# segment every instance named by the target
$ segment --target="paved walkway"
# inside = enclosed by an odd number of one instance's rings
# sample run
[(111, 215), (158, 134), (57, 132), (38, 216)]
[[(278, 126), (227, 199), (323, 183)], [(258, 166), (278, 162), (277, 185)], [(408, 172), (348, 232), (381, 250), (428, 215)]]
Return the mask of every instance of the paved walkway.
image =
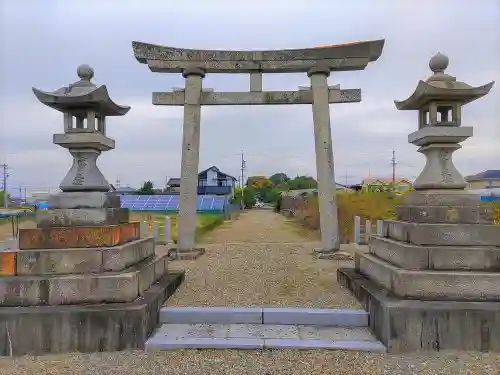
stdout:
[(246, 307), (251, 306), (349, 308), (362, 308), (353, 296), (336, 282), (336, 269), (340, 266), (346, 266), (345, 262), (316, 259), (312, 253), (313, 248), (318, 246), (317, 236), (303, 231), (296, 224), (280, 215), (268, 210), (253, 210), (244, 213), (236, 220), (225, 224), (203, 238), (207, 250), (206, 254), (194, 261), (175, 261), (170, 264), (170, 269), (181, 268), (186, 270), (186, 281), (167, 302), (167, 306), (235, 306)]

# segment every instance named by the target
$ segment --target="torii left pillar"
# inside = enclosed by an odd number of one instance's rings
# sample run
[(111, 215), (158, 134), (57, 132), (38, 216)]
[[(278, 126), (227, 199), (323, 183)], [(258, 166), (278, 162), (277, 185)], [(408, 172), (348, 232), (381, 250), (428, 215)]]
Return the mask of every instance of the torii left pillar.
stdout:
[(202, 81), (205, 76), (204, 70), (194, 67), (185, 69), (182, 74), (185, 79), (185, 91), (184, 114), (181, 171), (180, 196), (178, 231), (178, 253), (187, 253), (195, 251), (196, 211), (196, 207), (198, 180), (200, 136)]

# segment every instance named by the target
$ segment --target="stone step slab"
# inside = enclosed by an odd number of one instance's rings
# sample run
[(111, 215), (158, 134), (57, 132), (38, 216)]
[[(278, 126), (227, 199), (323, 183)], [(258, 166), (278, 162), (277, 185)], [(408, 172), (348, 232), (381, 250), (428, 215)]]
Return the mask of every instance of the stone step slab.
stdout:
[(135, 222), (116, 225), (100, 226), (66, 227), (23, 229), (19, 229), (19, 250), (46, 249), (79, 248), (106, 247), (116, 246), (131, 241), (136, 240), (140, 238), (140, 223)]
[(149, 258), (121, 272), (111, 272), (96, 274), (81, 274), (46, 276), (9, 276), (0, 278), (0, 306), (4, 307), (25, 306), (62, 305), (122, 302), (132, 302), (144, 293), (154, 282), (162, 277), (167, 271), (168, 256), (162, 255)]
[(500, 247), (490, 246), (476, 246), (472, 247), (460, 246), (421, 246), (372, 235), (369, 247), (370, 253), (399, 267), (409, 270), (424, 270), (428, 269), (441, 270), (471, 270), (496, 272), (500, 271)]
[(57, 249), (23, 250), (16, 253), (16, 275), (20, 276), (35, 275), (48, 275), (81, 274), (108, 272), (118, 272), (130, 267), (155, 254), (155, 245), (153, 236), (137, 240), (121, 245), (113, 247)]
[(451, 223), (474, 224), (492, 224), (494, 215), (493, 207), (487, 205), (476, 203), (476, 205), (466, 206), (458, 204), (453, 206), (447, 205), (438, 206), (426, 205), (419, 206), (409, 205), (396, 206), (395, 210), (399, 220), (408, 222), (423, 223)]
[(120, 195), (114, 195), (104, 192), (62, 192), (57, 194), (50, 196), (48, 204), (49, 208), (54, 209), (69, 209), (92, 208), (121, 208)]
[(150, 351), (179, 349), (184, 348), (211, 349), (269, 349), (273, 348), (294, 349), (329, 349), (386, 352), (385, 346), (376, 339), (367, 327), (357, 327), (351, 328), (302, 325), (256, 324), (163, 324), (146, 343), (146, 350)]
[(271, 308), (261, 307), (249, 308), (227, 307), (165, 307), (160, 310), (160, 323), (169, 324), (284, 324), (292, 325), (296, 324), (307, 325), (337, 326), (358, 327), (366, 327), (368, 324), (368, 314), (365, 310), (345, 309), (324, 309), (302, 308)]
[(384, 220), (383, 227), (383, 231), (384, 237), (417, 245), (442, 246), (500, 246), (500, 226), (496, 225), (480, 224), (441, 224), (419, 223), (413, 223), (401, 221)]
[(129, 210), (126, 208), (80, 208), (78, 209), (62, 209), (42, 210), (37, 212), (36, 216), (37, 228), (62, 227), (85, 226), (116, 225), (129, 222)]
[(356, 254), (356, 270), (376, 283), (400, 298), (428, 300), (481, 301), (500, 301), (500, 273), (495, 272), (462, 271), (406, 270), (398, 267), (384, 260), (369, 254)]

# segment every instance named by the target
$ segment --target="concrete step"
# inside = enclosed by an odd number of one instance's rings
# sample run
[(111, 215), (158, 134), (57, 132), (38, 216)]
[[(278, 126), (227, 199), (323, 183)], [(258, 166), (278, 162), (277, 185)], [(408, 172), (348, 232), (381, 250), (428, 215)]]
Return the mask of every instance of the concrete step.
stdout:
[(165, 307), (160, 310), (159, 322), (163, 324), (267, 324), (302, 325), (334, 326), (343, 327), (367, 327), (369, 314), (365, 310), (347, 309), (326, 309), (304, 308), (263, 308), (259, 307), (253, 308), (221, 307)]
[(386, 352), (385, 346), (372, 335), (367, 327), (337, 327), (302, 325), (278, 324), (163, 324), (146, 342), (146, 351), (153, 351), (183, 349), (321, 349)]

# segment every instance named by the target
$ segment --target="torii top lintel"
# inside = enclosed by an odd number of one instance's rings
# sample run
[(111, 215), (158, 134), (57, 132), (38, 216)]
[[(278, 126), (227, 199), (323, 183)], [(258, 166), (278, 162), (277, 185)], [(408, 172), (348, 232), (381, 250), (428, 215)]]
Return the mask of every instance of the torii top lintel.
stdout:
[(369, 63), (377, 60), (381, 55), (385, 40), (355, 42), (351, 43), (302, 49), (293, 49), (258, 51), (201, 50), (176, 48), (133, 41), (132, 44), (135, 58), (141, 63), (147, 64), (152, 72), (179, 73), (188, 67), (195, 67), (203, 69), (206, 73), (288, 73), (307, 72), (310, 68), (320, 65), (334, 71), (363, 70)]

